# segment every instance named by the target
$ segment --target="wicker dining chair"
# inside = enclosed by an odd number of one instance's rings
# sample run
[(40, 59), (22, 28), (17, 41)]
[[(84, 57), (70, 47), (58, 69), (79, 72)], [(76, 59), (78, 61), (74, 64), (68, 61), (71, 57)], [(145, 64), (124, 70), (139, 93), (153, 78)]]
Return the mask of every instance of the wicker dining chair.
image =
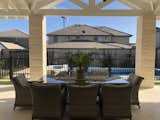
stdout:
[(61, 85), (59, 84), (33, 84), (31, 85), (32, 101), (33, 102), (32, 109), (32, 120), (35, 119), (59, 119), (59, 120), (63, 118), (64, 109), (64, 92), (61, 88)]
[(131, 120), (132, 115), (131, 114), (131, 103), (130, 99), (131, 87), (128, 85), (103, 85), (102, 88), (101, 95), (102, 109), (101, 113), (102, 111), (102, 119), (108, 119), (127, 118)]
[(30, 85), (27, 81), (25, 77), (22, 75), (19, 76), (11, 78), (11, 82), (13, 83), (15, 90), (15, 101), (13, 110), (14, 109), (15, 111), (16, 107), (31, 107), (32, 105), (32, 101), (30, 89)]
[(96, 85), (80, 85), (76, 84), (78, 85), (70, 85), (68, 86), (69, 98), (69, 115), (70, 119), (98, 119), (99, 115), (99, 105), (98, 105), (96, 100), (99, 87)]
[(139, 92), (140, 86), (144, 78), (140, 76), (134, 74), (130, 74), (128, 79), (126, 80), (128, 80), (131, 87), (132, 87), (131, 94), (131, 104), (133, 105), (137, 105), (139, 108), (140, 109), (139, 94)]
[(14, 109), (15, 111), (16, 107), (31, 107), (32, 105), (32, 98), (31, 94), (30, 89), (31, 84), (36, 83), (41, 83), (44, 81), (30, 81), (30, 82), (25, 78), (24, 74), (19, 74), (18, 76), (11, 78), (11, 82), (13, 83), (15, 90), (15, 101), (13, 110)]

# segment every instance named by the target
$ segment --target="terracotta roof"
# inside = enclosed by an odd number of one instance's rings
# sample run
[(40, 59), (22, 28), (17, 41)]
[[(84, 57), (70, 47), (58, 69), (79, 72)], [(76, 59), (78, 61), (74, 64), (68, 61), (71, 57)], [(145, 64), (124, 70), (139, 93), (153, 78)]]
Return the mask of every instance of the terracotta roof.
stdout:
[(104, 43), (106, 44), (95, 42), (60, 42), (58, 43), (50, 44), (46, 47), (49, 48), (67, 48), (67, 49), (71, 48), (88, 49), (94, 48), (101, 49), (117, 49), (126, 48), (130, 49), (133, 47), (129, 47), (129, 45), (118, 44), (110, 43)]
[(28, 34), (16, 29), (12, 29), (14, 30), (0, 31), (0, 38), (29, 38), (29, 35)]
[(17, 44), (9, 42), (0, 42), (0, 43), (4, 48), (5, 49), (11, 49), (9, 50), (14, 49), (19, 49), (24, 50), (25, 48)]
[(95, 27), (87, 25), (71, 25), (73, 26), (66, 27), (66, 28), (51, 32), (47, 34), (48, 36), (57, 35), (98, 35), (96, 36), (100, 35), (107, 36), (111, 35), (118, 36), (129, 36), (127, 37), (131, 36), (130, 34), (116, 30), (106, 27)]

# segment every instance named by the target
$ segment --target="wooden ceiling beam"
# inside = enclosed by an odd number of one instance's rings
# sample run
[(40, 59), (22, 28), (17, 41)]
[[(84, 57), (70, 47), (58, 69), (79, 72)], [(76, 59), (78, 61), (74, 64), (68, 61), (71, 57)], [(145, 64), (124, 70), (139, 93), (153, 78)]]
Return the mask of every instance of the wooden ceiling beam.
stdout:
[(144, 14), (142, 11), (143, 10), (96, 10), (92, 12), (89, 10), (66, 10), (50, 9), (42, 9), (44, 10), (39, 10), (37, 13), (44, 15), (48, 15), (61, 16), (140, 16)]

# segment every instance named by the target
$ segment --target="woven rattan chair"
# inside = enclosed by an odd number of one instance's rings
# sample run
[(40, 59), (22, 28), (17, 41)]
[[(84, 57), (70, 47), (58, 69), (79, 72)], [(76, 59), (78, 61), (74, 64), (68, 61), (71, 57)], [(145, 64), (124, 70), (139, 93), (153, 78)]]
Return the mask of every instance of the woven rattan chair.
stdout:
[(101, 95), (102, 107), (102, 118), (104, 119), (108, 119), (127, 118), (131, 120), (131, 106), (130, 99), (131, 87), (128, 85), (105, 85), (103, 86), (102, 87)]
[(21, 75), (16, 77), (15, 77), (11, 79), (12, 82), (14, 86), (15, 90), (15, 96), (16, 94), (15, 98), (14, 111), (16, 107), (31, 107), (32, 105), (32, 101), (30, 89), (30, 82), (29, 84), (23, 75)]
[(33, 83), (41, 83), (44, 81), (38, 81), (32, 82), (30, 81), (29, 83), (23, 74), (21, 74), (16, 77), (11, 78), (11, 82), (13, 83), (15, 90), (15, 94), (16, 94), (15, 98), (14, 111), (16, 107), (31, 107), (32, 105), (32, 99), (30, 89), (30, 85)]
[(76, 84), (78, 85), (72, 85), (68, 86), (69, 94), (69, 101), (70, 105), (69, 110), (69, 115), (70, 119), (97, 119), (99, 116), (99, 105), (98, 105), (96, 100), (98, 91), (98, 86), (96, 85), (80, 85)]
[(140, 76), (134, 74), (130, 74), (128, 79), (126, 80), (128, 80), (131, 87), (132, 87), (131, 96), (131, 104), (134, 105), (138, 105), (139, 109), (140, 107), (139, 96), (139, 92), (140, 86), (144, 78)]
[(64, 107), (64, 93), (62, 89), (60, 84), (32, 84), (31, 88), (32, 94), (32, 99), (33, 103), (32, 108), (32, 119), (62, 119), (63, 115)]

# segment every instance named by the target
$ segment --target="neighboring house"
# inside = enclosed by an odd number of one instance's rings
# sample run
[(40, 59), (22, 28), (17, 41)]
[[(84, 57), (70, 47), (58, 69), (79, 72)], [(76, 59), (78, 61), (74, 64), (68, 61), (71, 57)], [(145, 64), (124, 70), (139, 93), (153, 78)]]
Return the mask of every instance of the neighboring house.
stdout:
[(85, 40), (93, 42), (108, 43), (116, 43), (125, 44), (129, 44), (129, 38), (133, 35), (131, 35), (127, 33), (116, 30), (111, 28), (105, 27), (95, 27), (87, 25), (74, 25), (67, 27), (63, 29), (48, 33), (47, 35), (48, 37), (48, 43), (50, 44), (60, 42), (77, 41), (82, 41), (82, 39), (85, 43)]
[(8, 55), (8, 51), (13, 50), (25, 50), (25, 48), (24, 47), (14, 43), (8, 42), (1, 42), (0, 40), (0, 55)]
[[(105, 27), (95, 27), (87, 25), (73, 25), (63, 29), (48, 33), (47, 35), (48, 37), (48, 44), (47, 48), (51, 49), (48, 53), (49, 60), (48, 61), (49, 64), (57, 64), (64, 63), (65, 57), (67, 54), (81, 52), (94, 53), (94, 58), (99, 58), (94, 60), (94, 62), (99, 65), (101, 64), (101, 60), (108, 54), (114, 59), (116, 59), (125, 58), (128, 54), (132, 53), (134, 59), (134, 51), (135, 51), (129, 43), (129, 38), (133, 35), (131, 35), (127, 33), (116, 30), (111, 28)], [(57, 59), (59, 63), (57, 63), (51, 58)]]
[(0, 48), (1, 50), (5, 49), (12, 50), (24, 50), (25, 48), (24, 47), (14, 43), (8, 42), (1, 42), (0, 40)]
[(14, 30), (2, 31), (0, 31), (0, 42), (8, 42), (16, 44), (25, 47), (23, 48), (28, 48), (28, 43), (29, 35), (28, 34), (16, 29), (12, 29)]

